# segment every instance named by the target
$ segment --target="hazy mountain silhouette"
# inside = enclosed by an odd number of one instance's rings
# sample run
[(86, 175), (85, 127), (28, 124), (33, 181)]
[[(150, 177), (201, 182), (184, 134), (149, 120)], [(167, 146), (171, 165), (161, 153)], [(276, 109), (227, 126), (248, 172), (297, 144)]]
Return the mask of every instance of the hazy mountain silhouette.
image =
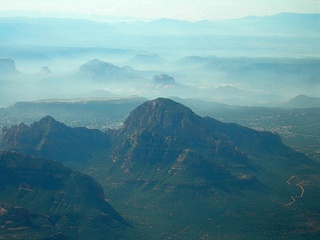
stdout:
[(320, 108), (320, 98), (314, 97), (309, 97), (305, 95), (299, 95), (295, 97), (286, 102), (284, 106), (290, 108)]
[(48, 66), (43, 66), (38, 72), (38, 74), (43, 75), (48, 75), (52, 74), (52, 72)]
[(0, 71), (2, 75), (9, 75), (18, 74), (19, 72), (16, 68), (15, 61), (13, 59), (9, 58), (7, 59), (0, 59)]
[(83, 79), (95, 80), (103, 82), (107, 82), (120, 83), (125, 80), (130, 80), (136, 78), (136, 76), (130, 72), (125, 68), (121, 68), (117, 66), (110, 63), (106, 62), (96, 59), (94, 59), (80, 66), (79, 71), (75, 74)]

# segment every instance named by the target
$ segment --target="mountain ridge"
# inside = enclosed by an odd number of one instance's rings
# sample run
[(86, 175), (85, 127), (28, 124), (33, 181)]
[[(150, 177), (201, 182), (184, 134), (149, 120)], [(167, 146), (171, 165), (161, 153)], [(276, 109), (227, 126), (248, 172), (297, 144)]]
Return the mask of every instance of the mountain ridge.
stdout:
[[(159, 36), (159, 28), (165, 36), (173, 36), (178, 37), (185, 34), (206, 36), (219, 34), (232, 36), (236, 34), (240, 35), (279, 36), (285, 36), (287, 35), (299, 37), (303, 33), (305, 37), (318, 37), (318, 31), (319, 29), (315, 23), (320, 18), (318, 14), (309, 19), (307, 15), (296, 15), (290, 16), (284, 14), (273, 17), (264, 17), (251, 19), (221, 20), (222, 21), (202, 22), (194, 23), (176, 20), (170, 21), (141, 22), (129, 23), (104, 23), (84, 20), (47, 18), (43, 19), (21, 18), (4, 18), (0, 19), (8, 33), (1, 41), (2, 44), (7, 44), (13, 41), (18, 44), (43, 45), (47, 41), (46, 45), (53, 45), (57, 46), (66, 43), (69, 45), (82, 46), (88, 46), (94, 44), (101, 46), (105, 45), (123, 48), (123, 43), (132, 47), (132, 39), (128, 40), (124, 39), (129, 32), (132, 36), (149, 37), (150, 35)], [(116, 32), (116, 42), (111, 40), (111, 36), (114, 37)], [(64, 23), (62, 28), (57, 28), (57, 26), (61, 26), (60, 22)], [(66, 36), (67, 31), (72, 38)], [(10, 31), (13, 27), (17, 31)], [(83, 31), (89, 33), (84, 36)], [(133, 48), (142, 45), (136, 44)], [(30, 36), (30, 31), (35, 34)], [(105, 44), (100, 43), (103, 39)], [(274, 22), (269, 20), (274, 18)], [(78, 40), (81, 35), (81, 41)], [(36, 26), (37, 32), (34, 31)]]
[(79, 161), (81, 162), (86, 161), (91, 152), (104, 147), (107, 149), (110, 143), (108, 136), (98, 130), (83, 128), (85, 127), (73, 128), (69, 127), (55, 120), (54, 118), (48, 116), (28, 126), (23, 123), (7, 128), (2, 129), (2, 138), (5, 143), (3, 147), (5, 149), (17, 150), (27, 154), (42, 156), (55, 159), (62, 161)]

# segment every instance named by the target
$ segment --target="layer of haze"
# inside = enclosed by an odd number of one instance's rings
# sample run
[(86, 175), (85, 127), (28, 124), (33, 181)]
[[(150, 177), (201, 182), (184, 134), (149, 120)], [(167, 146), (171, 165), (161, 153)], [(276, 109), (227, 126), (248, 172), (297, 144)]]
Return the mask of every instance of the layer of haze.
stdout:
[(192, 21), (204, 20), (231, 19), (254, 15), (259, 16), (271, 15), (283, 12), (310, 13), (320, 13), (320, 1), (316, 0), (271, 0), (267, 1), (253, 0), (200, 0), (196, 1), (192, 0), (96, 0), (84, 0), (80, 1), (76, 0), (27, 0), (13, 0), (15, 1), (0, 0), (0, 16), (6, 13), (10, 15), (28, 15), (28, 11), (33, 11), (33, 17), (46, 15), (50, 17), (58, 16), (63, 17), (85, 16), (85, 18), (90, 18), (95, 19), (99, 16), (119, 16), (123, 17), (128, 16), (140, 19), (154, 19), (165, 18), (180, 19)]
[[(320, 97), (320, 40), (320, 14), (298, 14), (300, 13), (320, 13), (320, 2), (308, 0), (284, 0), (278, 1), (236, 0), (215, 1), (205, 0), (194, 1), (142, 0), (108, 0), (56, 1), (20, 0), (8, 1), (0, 0), (0, 106), (9, 106), (18, 101), (26, 101), (44, 99), (73, 98), (120, 97), (134, 95), (150, 98), (175, 96), (183, 98), (197, 98), (206, 101), (224, 103), (232, 105), (253, 105), (276, 106), (301, 94), (313, 97)], [(122, 21), (117, 23), (88, 21), (82, 19), (109, 21)], [(150, 20), (159, 18), (172, 18), (150, 21), (136, 21), (137, 19)], [(210, 21), (190, 22), (204, 19), (221, 21)], [(190, 21), (177, 21), (172, 19), (186, 19)], [(254, 15), (259, 17), (239, 18)]]

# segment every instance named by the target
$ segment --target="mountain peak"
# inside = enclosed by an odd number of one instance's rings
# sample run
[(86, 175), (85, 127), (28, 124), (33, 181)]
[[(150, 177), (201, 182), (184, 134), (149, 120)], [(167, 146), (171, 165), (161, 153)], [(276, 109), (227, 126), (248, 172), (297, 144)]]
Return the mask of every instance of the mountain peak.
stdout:
[(291, 99), (287, 102), (285, 103), (285, 107), (292, 108), (319, 108), (320, 104), (320, 98), (316, 97), (311, 97), (304, 95), (299, 95)]
[(52, 74), (52, 72), (48, 66), (44, 66), (39, 70), (38, 74), (43, 75), (47, 75)]
[(134, 76), (124, 68), (121, 68), (109, 62), (105, 62), (98, 59), (94, 59), (80, 66), (79, 70), (77, 74), (82, 78), (86, 79), (105, 80), (116, 80), (132, 78)]
[(57, 121), (51, 116), (48, 115), (46, 116), (39, 121), (41, 122), (45, 122), (52, 123)]
[(193, 128), (194, 125), (200, 124), (202, 118), (197, 115), (190, 109), (185, 106), (170, 99), (164, 98), (158, 98), (154, 100), (148, 101), (141, 105), (131, 112), (124, 124), (122, 131), (134, 132), (134, 130), (144, 128), (150, 130), (157, 131), (161, 131), (162, 134), (180, 134), (189, 128)]
[(113, 67), (117, 67), (111, 63), (102, 61), (103, 60), (96, 59), (92, 59), (94, 60), (91, 60), (85, 63), (81, 66), (80, 65), (80, 70), (93, 69), (102, 68)]
[(47, 131), (55, 129), (63, 129), (67, 127), (67, 126), (57, 121), (52, 117), (50, 116), (46, 116), (39, 121), (34, 123), (30, 126), (33, 129), (41, 129), (43, 131)]

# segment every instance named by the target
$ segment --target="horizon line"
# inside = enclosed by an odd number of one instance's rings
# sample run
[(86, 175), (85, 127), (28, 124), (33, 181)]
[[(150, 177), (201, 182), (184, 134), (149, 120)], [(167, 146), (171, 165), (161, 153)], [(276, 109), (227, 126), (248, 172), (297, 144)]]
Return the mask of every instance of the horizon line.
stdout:
[(257, 18), (270, 17), (284, 14), (307, 15), (320, 15), (320, 13), (310, 13), (288, 12), (281, 12), (272, 14), (260, 15), (248, 15), (240, 17), (215, 19), (205, 19), (193, 20), (174, 18), (167, 17), (151, 18), (142, 18), (131, 16), (124, 16), (93, 14), (84, 13), (76, 12), (59, 12), (53, 11), (47, 12), (35, 10), (30, 11), (14, 10), (0, 10), (0, 18), (18, 18), (41, 19), (64, 19), (85, 20), (94, 22), (109, 23), (134, 22), (151, 22), (161, 20), (169, 20), (194, 23), (206, 21), (210, 22), (214, 22), (235, 20), (239, 20), (247, 18)]

